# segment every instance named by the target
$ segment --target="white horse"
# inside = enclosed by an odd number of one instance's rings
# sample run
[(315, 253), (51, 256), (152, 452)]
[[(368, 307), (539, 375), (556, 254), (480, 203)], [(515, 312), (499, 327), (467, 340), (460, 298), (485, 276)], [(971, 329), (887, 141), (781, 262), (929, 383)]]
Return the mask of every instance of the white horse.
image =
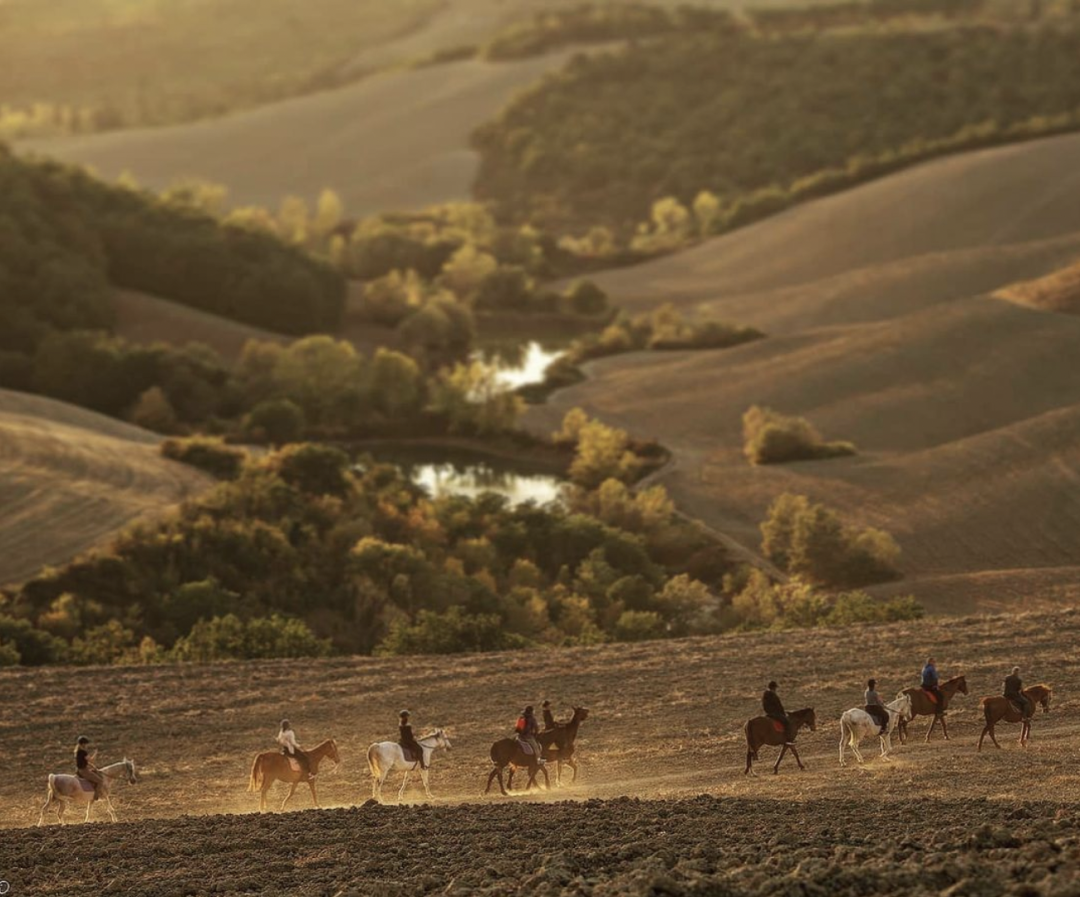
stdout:
[(89, 821), (92, 806), (96, 799), (104, 800), (111, 819), (114, 823), (117, 818), (108, 793), (113, 780), (124, 780), (133, 785), (138, 783), (134, 761), (127, 759), (120, 761), (98, 769), (104, 780), (99, 787), (101, 797), (95, 798), (93, 784), (75, 775), (61, 774), (50, 774), (48, 778), (48, 788), (46, 801), (41, 810), (37, 825), (43, 825), (45, 813), (54, 802), (57, 806), (56, 810), (58, 822), (64, 824), (64, 813), (68, 804), (87, 804), (85, 821)]
[[(420, 766), (419, 762), (406, 760), (401, 745), (396, 742), (374, 742), (369, 748), (367, 754), (370, 770), (373, 777), (372, 798), (382, 801), (382, 787), (390, 772), (394, 770), (404, 770), (405, 774), (397, 798), (402, 801), (410, 772)], [(433, 797), (428, 784), (430, 766), (435, 750), (440, 748), (451, 749), (451, 742), (442, 728), (435, 731), (416, 740), (423, 750), (424, 765), (427, 769), (421, 768), (420, 773), (425, 793), (428, 798)]]
[(911, 700), (909, 695), (903, 694), (894, 701), (884, 706), (890, 719), (883, 735), (878, 721), (862, 708), (855, 708), (845, 711), (841, 718), (841, 733), (839, 745), (840, 766), (845, 766), (845, 746), (849, 746), (860, 764), (865, 760), (859, 749), (860, 742), (868, 736), (878, 735), (881, 745), (881, 758), (887, 758), (892, 749), (891, 737), (901, 720), (911, 720)]

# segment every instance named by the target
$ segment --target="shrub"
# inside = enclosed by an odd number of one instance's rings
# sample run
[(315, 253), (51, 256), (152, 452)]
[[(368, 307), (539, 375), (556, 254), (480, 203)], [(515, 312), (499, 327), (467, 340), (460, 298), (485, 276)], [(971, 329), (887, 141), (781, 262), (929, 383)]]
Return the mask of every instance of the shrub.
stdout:
[(861, 529), (844, 525), (836, 513), (820, 504), (813, 504), (804, 496), (783, 494), (770, 507), (766, 519), (761, 526), (763, 538), (762, 550), (769, 559), (787, 572), (804, 578), (811, 583), (835, 587), (862, 585), (894, 579), (900, 575), (897, 565), (900, 553), (899, 547), (889, 534), (874, 528)]
[(244, 432), (251, 438), (268, 441), (274, 445), (280, 446), (300, 439), (306, 426), (305, 416), (302, 409), (290, 399), (280, 398), (265, 400), (255, 405), (244, 421)]
[(351, 486), (347, 473), (350, 463), (348, 455), (340, 449), (331, 446), (316, 444), (300, 444), (286, 447), (279, 452), (274, 460), (276, 470), (283, 481), (309, 495), (326, 495), (343, 496), (350, 490)]
[(663, 618), (658, 613), (650, 611), (641, 611), (627, 610), (620, 615), (615, 627), (615, 637), (621, 641), (639, 641), (660, 638), (666, 634)]
[(384, 655), (447, 654), (515, 649), (528, 645), (524, 637), (505, 631), (498, 614), (469, 615), (458, 607), (453, 607), (441, 614), (429, 611), (420, 611), (414, 623), (404, 620), (396, 622), (387, 636), (376, 649), (376, 653)]
[(239, 476), (248, 455), (243, 449), (227, 446), (220, 438), (204, 437), (180, 438), (165, 439), (160, 449), (163, 456), (201, 469), (220, 479), (233, 480)]
[(800, 417), (782, 415), (766, 407), (754, 405), (743, 415), (744, 452), (752, 464), (782, 463), (791, 461), (823, 459), (855, 454), (855, 448), (851, 442), (824, 442), (821, 436), (809, 421)]
[(594, 420), (581, 427), (579, 432), (575, 457), (569, 469), (570, 478), (575, 484), (591, 489), (599, 487), (605, 480), (614, 479), (631, 483), (636, 477), (641, 466), (641, 461), (630, 448), (630, 439), (625, 431)]
[(233, 613), (198, 622), (188, 635), (178, 640), (170, 655), (173, 660), (202, 663), (224, 660), (237, 660), (315, 657), (328, 656), (331, 642), (317, 638), (303, 621), (275, 614), (267, 618), (255, 618), (244, 622)]

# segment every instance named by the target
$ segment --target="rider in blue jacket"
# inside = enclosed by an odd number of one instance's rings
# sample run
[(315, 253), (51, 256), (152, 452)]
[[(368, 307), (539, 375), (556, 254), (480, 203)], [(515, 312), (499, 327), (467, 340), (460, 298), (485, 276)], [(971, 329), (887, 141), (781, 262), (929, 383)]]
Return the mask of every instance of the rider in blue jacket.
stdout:
[(937, 671), (934, 657), (930, 656), (927, 660), (921, 674), (921, 684), (923, 689), (931, 694), (936, 698), (938, 713), (944, 711), (944, 699), (939, 687), (939, 676)]

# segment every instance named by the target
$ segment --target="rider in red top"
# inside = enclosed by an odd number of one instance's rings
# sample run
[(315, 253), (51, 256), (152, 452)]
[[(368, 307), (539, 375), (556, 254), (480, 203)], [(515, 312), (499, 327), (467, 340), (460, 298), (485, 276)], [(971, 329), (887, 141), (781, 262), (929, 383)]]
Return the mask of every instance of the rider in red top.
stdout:
[(519, 740), (530, 746), (538, 760), (541, 764), (545, 762), (542, 757), (542, 749), (537, 739), (541, 727), (536, 719), (533, 706), (527, 705), (515, 725), (515, 731)]

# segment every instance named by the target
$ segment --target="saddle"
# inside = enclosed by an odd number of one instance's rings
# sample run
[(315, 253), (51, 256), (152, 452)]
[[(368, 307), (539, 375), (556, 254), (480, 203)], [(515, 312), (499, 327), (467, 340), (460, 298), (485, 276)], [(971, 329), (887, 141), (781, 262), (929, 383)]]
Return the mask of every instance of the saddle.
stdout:
[(778, 720), (771, 720), (775, 731), (780, 734), (784, 734), (786, 730), (784, 723)]
[(82, 791), (91, 792), (95, 789), (94, 783), (82, 778), (83, 777), (76, 776), (77, 781)]
[(517, 747), (527, 756), (534, 756), (534, 751), (531, 745), (527, 742), (520, 738), (517, 738)]
[(402, 745), (398, 745), (401, 747), (405, 761), (409, 763), (416, 763), (421, 761), (422, 757), (422, 748), (420, 752), (418, 752), (413, 748)]
[(301, 766), (294, 756), (286, 754), (286, 758), (288, 763), (291, 770), (295, 772), (302, 772)]
[(921, 689), (927, 699), (933, 704), (937, 704), (938, 700), (937, 696), (931, 691), (925, 688)]
[(872, 717), (878, 724), (880, 728), (880, 734), (884, 735), (887, 731), (889, 726), (889, 714), (887, 710), (879, 705), (866, 705), (864, 709), (866, 713)]

